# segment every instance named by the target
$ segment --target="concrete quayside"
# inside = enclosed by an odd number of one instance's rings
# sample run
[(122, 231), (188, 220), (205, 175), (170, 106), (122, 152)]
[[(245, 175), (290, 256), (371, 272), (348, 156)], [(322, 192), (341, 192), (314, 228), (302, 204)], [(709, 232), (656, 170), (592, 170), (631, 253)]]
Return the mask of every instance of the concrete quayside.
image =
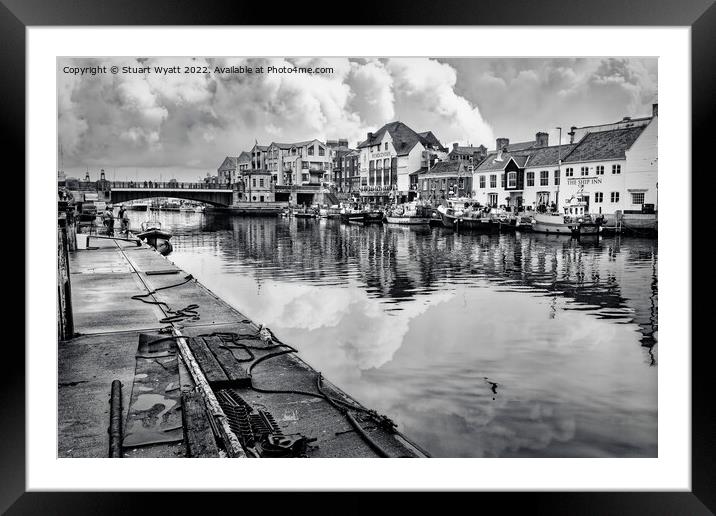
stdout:
[(283, 337), (249, 319), (201, 284), (198, 280), (147, 245), (131, 238), (117, 239), (75, 234), (66, 227), (59, 227), (59, 267), (58, 284), (60, 327), (58, 350), (58, 457), (422, 457), (428, 454), (400, 433), (389, 418), (365, 407), (315, 371)]

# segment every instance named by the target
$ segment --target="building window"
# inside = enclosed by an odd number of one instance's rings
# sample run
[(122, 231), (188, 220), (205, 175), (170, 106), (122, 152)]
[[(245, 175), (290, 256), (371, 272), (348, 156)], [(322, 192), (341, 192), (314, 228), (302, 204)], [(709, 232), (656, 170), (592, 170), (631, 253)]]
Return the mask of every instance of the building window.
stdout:
[(566, 168), (565, 173), (565, 177), (573, 177), (573, 168), (569, 167), (571, 168)]
[(621, 165), (617, 164), (613, 165), (612, 166), (612, 174), (620, 174), (621, 172)]
[(259, 186), (262, 187), (264, 187), (264, 179), (262, 178), (260, 178), (259, 182)]
[(252, 186), (255, 187), (256, 187), (256, 179), (254, 178), (252, 178)]
[(483, 189), (485, 188), (486, 181), (486, 177), (484, 175), (480, 175), (479, 178), (479, 187)]
[(644, 203), (645, 197), (645, 193), (643, 192), (635, 192), (631, 193), (632, 200), (632, 204), (639, 205), (643, 205)]
[(506, 187), (506, 176), (503, 172), (503, 174), (501, 174), (501, 187), (504, 188)]
[(312, 146), (310, 147), (308, 147), (308, 155), (312, 156), (313, 154), (314, 156), (314, 147)]
[(517, 173), (513, 171), (508, 173), (508, 187), (511, 188), (516, 188), (517, 184)]
[(325, 149), (323, 147), (319, 147), (319, 156), (325, 156)]
[(619, 201), (619, 196), (620, 198), (619, 192), (611, 192), (611, 194), (610, 198), (612, 203), (618, 203)]
[(595, 194), (594, 199), (595, 203), (602, 203), (603, 201), (603, 193), (601, 192), (595, 192)]
[(386, 142), (384, 146), (384, 150), (386, 150), (387, 152), (388, 148), (388, 143)]
[(596, 175), (604, 175), (604, 167), (603, 165), (600, 165), (596, 166)]
[(559, 170), (555, 170), (554, 173), (554, 184), (555, 186), (559, 186), (560, 184), (560, 172)]
[(458, 188), (460, 189), (464, 189), (464, 178), (459, 178), (458, 181)]
[(492, 193), (488, 194), (488, 204), (492, 206), (496, 206), (498, 201), (497, 196), (498, 198), (498, 194), (496, 193)]
[(540, 171), (540, 186), (548, 186), (549, 181), (548, 179), (548, 175), (549, 177), (548, 171)]
[(526, 180), (527, 186), (534, 186), (534, 172), (527, 172), (527, 178)]
[(580, 172), (581, 176), (588, 176), (589, 172), (589, 168), (585, 166), (583, 166), (582, 168), (581, 166)]
[(497, 182), (497, 175), (493, 174), (491, 175), (490, 176), (490, 187), (492, 188), (496, 188)]

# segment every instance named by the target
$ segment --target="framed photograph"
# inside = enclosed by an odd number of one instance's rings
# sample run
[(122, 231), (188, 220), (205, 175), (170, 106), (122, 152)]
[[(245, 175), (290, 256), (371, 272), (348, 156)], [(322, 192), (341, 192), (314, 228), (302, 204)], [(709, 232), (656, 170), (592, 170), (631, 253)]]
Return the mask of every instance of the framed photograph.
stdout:
[[(265, 8), (249, 6), (235, 22), (221, 6), (19, 2), (2, 0), (3, 111), (11, 131), (7, 149), (26, 148), (18, 166), (25, 171), (26, 346), (10, 364), (25, 363), (25, 377), (8, 374), (3, 405), (3, 509), (10, 513), (122, 511), (118, 491), (355, 491), (530, 492), (520, 499), (547, 513), (711, 514), (714, 509), (714, 422), (707, 371), (711, 352), (692, 329), (692, 223), (707, 220), (704, 200), (691, 194), (692, 168), (700, 167), (713, 110), (716, 10), (708, 0), (624, 6), (621, 2), (523, 5), (509, 1), (472, 6), (386, 5), (376, 27), (358, 5), (348, 25), (281, 25), (316, 21), (281, 14), (267, 26), (244, 25), (241, 20), (265, 20)], [(315, 6), (319, 12), (338, 13), (337, 6)]]

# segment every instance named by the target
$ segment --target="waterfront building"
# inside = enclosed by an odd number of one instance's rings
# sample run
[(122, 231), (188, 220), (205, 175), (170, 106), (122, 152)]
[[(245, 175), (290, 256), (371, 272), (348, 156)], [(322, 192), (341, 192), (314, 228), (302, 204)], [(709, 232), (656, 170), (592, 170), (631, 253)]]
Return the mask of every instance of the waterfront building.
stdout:
[(360, 152), (360, 195), (367, 202), (386, 203), (391, 201), (402, 202), (413, 200), (417, 194), (417, 176), (420, 171), (447, 157), (447, 151), (431, 131), (418, 133), (400, 121), (395, 121), (385, 125), (376, 132), (369, 132), (365, 141), (357, 145)]
[(540, 133), (534, 142), (511, 146), (506, 138), (498, 138), (496, 147), (476, 169), (473, 178), (474, 199), (484, 205), (535, 208), (541, 205), (557, 207), (560, 211), (574, 196), (586, 201), (588, 212), (612, 215), (619, 211), (653, 212), (657, 209), (658, 158), (657, 145), (658, 123), (658, 108), (654, 104), (652, 116), (581, 128), (572, 127), (569, 135), (573, 143), (551, 146), (547, 144), (546, 133)]
[(430, 169), (425, 169), (418, 174), (418, 197), (422, 199), (436, 202), (449, 197), (471, 197), (473, 189), (472, 186), (473, 176), (468, 164), (462, 160), (449, 160), (435, 163)]
[(339, 192), (349, 192), (349, 182), (347, 172), (345, 168), (345, 156), (353, 151), (348, 145), (348, 139), (341, 139), (337, 140), (328, 140), (326, 144), (330, 151), (332, 162), (331, 185)]
[(330, 181), (330, 177), (332, 165), (332, 160), (326, 144), (315, 139), (293, 143), (272, 143), (266, 149), (264, 157), (264, 166), (273, 176), (275, 184), (282, 185), (317, 185)]
[(537, 154), (548, 147), (548, 133), (539, 132), (533, 141), (515, 143), (511, 144), (508, 138), (497, 138), (495, 150), (490, 152), (473, 171), (473, 196), (481, 205), (498, 206), (521, 206), (524, 200), (525, 178), (525, 168), (531, 154)]
[(234, 205), (247, 202), (258, 203), (275, 202), (275, 196), (273, 178), (272, 174), (266, 170), (259, 170), (247, 169), (241, 171), (237, 181), (234, 185), (233, 200)]
[(342, 164), (343, 184), (342, 191), (351, 195), (358, 195), (360, 186), (360, 151), (354, 149), (343, 156), (341, 160)]

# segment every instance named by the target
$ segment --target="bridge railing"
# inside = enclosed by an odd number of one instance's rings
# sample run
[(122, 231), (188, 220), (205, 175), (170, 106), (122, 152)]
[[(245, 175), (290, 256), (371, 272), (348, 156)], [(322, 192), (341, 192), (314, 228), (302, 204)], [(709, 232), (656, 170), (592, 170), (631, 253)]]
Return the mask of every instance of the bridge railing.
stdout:
[(109, 183), (112, 189), (119, 188), (146, 189), (189, 189), (194, 190), (198, 189), (211, 190), (229, 190), (233, 188), (229, 183), (220, 184), (216, 184), (201, 182), (194, 183), (188, 182), (177, 182), (169, 181), (165, 182), (151, 181), (113, 181)]

